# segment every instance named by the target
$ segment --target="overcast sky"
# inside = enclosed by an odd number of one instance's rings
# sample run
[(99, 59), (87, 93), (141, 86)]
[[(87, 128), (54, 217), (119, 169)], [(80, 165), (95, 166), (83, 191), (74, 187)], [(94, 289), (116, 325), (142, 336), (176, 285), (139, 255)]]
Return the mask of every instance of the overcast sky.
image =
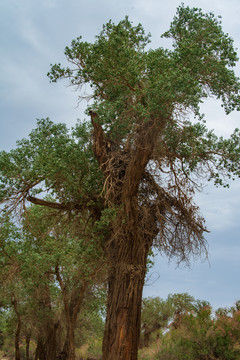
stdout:
[[(77, 118), (82, 118), (86, 104), (82, 103), (77, 107), (77, 93), (63, 83), (50, 84), (46, 75), (50, 67), (50, 63), (64, 62), (64, 48), (75, 38), (80, 35), (87, 41), (94, 41), (94, 36), (100, 32), (103, 23), (111, 19), (116, 23), (127, 15), (134, 24), (142, 23), (146, 31), (152, 34), (151, 48), (170, 46), (168, 42), (160, 38), (161, 34), (166, 31), (181, 1), (171, 0), (166, 1), (156, 0), (51, 0), (0, 0), (0, 126), (0, 150), (9, 150), (15, 147), (16, 140), (26, 137), (36, 125), (36, 118), (48, 117), (55, 122), (65, 122), (70, 127), (75, 124)], [(212, 232), (206, 236), (209, 244), (209, 262), (194, 261), (190, 269), (176, 268), (176, 264), (168, 262), (164, 257), (158, 257), (149, 277), (144, 292), (144, 296), (159, 296), (165, 298), (169, 293), (187, 292), (197, 298), (210, 301), (214, 308), (231, 305), (240, 298), (239, 276), (240, 272), (240, 206), (239, 202), (240, 192), (240, 180), (232, 184), (230, 189), (217, 189), (210, 185), (196, 199), (206, 219), (208, 228)], [(223, 28), (235, 41), (235, 47), (240, 49), (240, 0), (187, 0), (184, 5), (201, 7), (204, 12), (211, 11), (223, 17)], [(240, 127), (240, 114), (236, 113), (226, 116), (217, 102), (209, 101), (203, 107), (209, 127), (214, 129), (218, 135), (228, 136), (235, 127)], [(240, 65), (235, 70), (240, 76)]]

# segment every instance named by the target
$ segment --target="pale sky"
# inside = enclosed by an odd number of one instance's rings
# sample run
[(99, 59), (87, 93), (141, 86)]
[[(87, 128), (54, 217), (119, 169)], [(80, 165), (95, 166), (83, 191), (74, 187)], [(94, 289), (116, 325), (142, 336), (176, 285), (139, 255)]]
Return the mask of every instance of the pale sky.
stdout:
[[(26, 137), (36, 125), (36, 118), (49, 118), (55, 122), (65, 122), (70, 127), (74, 125), (77, 118), (83, 119), (86, 104), (82, 103), (77, 107), (77, 93), (63, 83), (50, 84), (46, 75), (50, 68), (50, 63), (66, 62), (63, 54), (65, 46), (70, 45), (71, 40), (81, 35), (85, 41), (94, 41), (94, 36), (98, 34), (103, 24), (111, 19), (116, 23), (127, 15), (134, 24), (142, 23), (146, 31), (152, 34), (152, 48), (169, 46), (169, 42), (160, 38), (161, 34), (167, 30), (181, 1), (171, 0), (166, 1), (154, 0), (84, 0), (44, 0), (40, 1), (30, 0), (0, 0), (0, 126), (0, 150), (9, 150), (15, 147), (16, 140)], [(193, 261), (191, 269), (176, 268), (174, 262), (169, 265), (166, 258), (158, 257), (155, 265), (150, 274), (144, 292), (144, 296), (159, 296), (165, 298), (169, 293), (187, 292), (197, 298), (210, 301), (214, 308), (221, 306), (230, 306), (240, 298), (239, 276), (240, 272), (240, 202), (240, 179), (228, 189), (215, 188), (211, 185), (205, 188), (202, 194), (197, 195), (196, 200), (201, 209), (211, 233), (206, 235), (209, 245), (209, 262)], [(222, 15), (223, 28), (234, 40), (240, 56), (240, 0), (187, 0), (184, 5), (199, 7), (205, 12), (211, 11), (216, 15)], [(218, 102), (208, 101), (203, 108), (209, 128), (214, 128), (218, 135), (228, 136), (235, 127), (240, 127), (240, 114), (236, 112), (226, 117)], [(235, 70), (240, 76), (240, 64)]]

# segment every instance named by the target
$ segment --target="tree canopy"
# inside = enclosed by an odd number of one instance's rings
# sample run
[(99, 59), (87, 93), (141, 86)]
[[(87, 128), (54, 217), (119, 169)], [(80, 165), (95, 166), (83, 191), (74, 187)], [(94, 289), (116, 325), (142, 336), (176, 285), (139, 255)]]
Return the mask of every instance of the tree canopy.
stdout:
[[(170, 240), (176, 254), (185, 259), (177, 244), (179, 238), (184, 244), (184, 238), (200, 238), (205, 228), (202, 217), (198, 213), (198, 208), (192, 204), (192, 194), (201, 184), (200, 178), (213, 179), (215, 183), (227, 186), (225, 179), (239, 175), (239, 132), (238, 128), (229, 139), (217, 138), (212, 130), (208, 130), (199, 109), (200, 103), (211, 94), (221, 99), (227, 113), (235, 109), (239, 110), (239, 81), (232, 69), (238, 60), (232, 39), (222, 31), (220, 19), (211, 14), (204, 14), (200, 9), (185, 7), (181, 5), (178, 9), (169, 30), (162, 35), (173, 39), (173, 50), (161, 48), (146, 50), (151, 36), (145, 34), (141, 25), (133, 26), (127, 17), (117, 25), (111, 21), (105, 25), (94, 43), (83, 42), (81, 37), (73, 40), (71, 46), (65, 48), (65, 54), (72, 67), (62, 68), (60, 64), (53, 65), (48, 75), (51, 81), (55, 82), (60, 78), (68, 78), (71, 84), (81, 89), (82, 85), (89, 84), (92, 90), (89, 95), (94, 102), (87, 109), (88, 114), (97, 114), (95, 125), (95, 134), (99, 123), (105, 136), (100, 140), (105, 147), (96, 157), (104, 166), (105, 179), (105, 184), (91, 147), (91, 125), (86, 122), (77, 126), (73, 134), (69, 134), (64, 124), (56, 125), (47, 120), (39, 120), (37, 129), (32, 132), (29, 139), (18, 142), (18, 148), (9, 153), (1, 152), (1, 201), (13, 200), (14, 204), (40, 193), (39, 185), (45, 183), (45, 189), (49, 190), (61, 204), (62, 208), (77, 208), (89, 206), (89, 201), (96, 203), (96, 198), (104, 186), (106, 198), (114, 205), (122, 183), (132, 183), (132, 191), (141, 188), (139, 195), (146, 202), (153, 198), (156, 208), (160, 210), (163, 204), (167, 209), (165, 216), (158, 216), (161, 223), (161, 245), (168, 249)], [(145, 173), (138, 176), (136, 166), (140, 168), (140, 160), (136, 165), (136, 156), (139, 153)], [(189, 111), (193, 111), (200, 121), (192, 121), (189, 116)], [(142, 155), (143, 151), (149, 154), (145, 161)]]

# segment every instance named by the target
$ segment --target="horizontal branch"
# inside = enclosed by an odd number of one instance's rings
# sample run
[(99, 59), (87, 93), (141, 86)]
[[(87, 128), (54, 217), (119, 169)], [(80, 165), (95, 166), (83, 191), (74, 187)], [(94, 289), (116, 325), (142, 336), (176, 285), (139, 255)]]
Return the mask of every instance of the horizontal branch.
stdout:
[(69, 204), (65, 204), (54, 202), (48, 201), (31, 196), (28, 196), (27, 199), (30, 202), (36, 205), (38, 205), (48, 207), (53, 209), (62, 210), (68, 210), (72, 208), (79, 210), (82, 208), (81, 206), (77, 205)]

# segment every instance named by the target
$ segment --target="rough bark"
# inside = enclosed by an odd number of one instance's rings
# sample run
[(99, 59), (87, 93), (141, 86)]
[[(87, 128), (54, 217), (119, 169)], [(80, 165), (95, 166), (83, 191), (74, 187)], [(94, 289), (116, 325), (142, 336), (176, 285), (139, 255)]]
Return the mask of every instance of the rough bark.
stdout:
[(94, 130), (94, 139), (93, 150), (105, 177), (106, 201), (112, 206), (116, 206), (118, 210), (117, 218), (112, 225), (112, 235), (110, 240), (106, 245), (106, 254), (110, 267), (108, 279), (108, 293), (107, 316), (103, 344), (103, 360), (136, 360), (137, 356), (140, 336), (141, 310), (142, 294), (146, 269), (147, 257), (155, 235), (156, 223), (153, 216), (151, 206), (140, 205), (138, 198), (139, 186), (149, 160), (152, 154), (157, 136), (156, 125), (152, 120), (139, 124), (133, 146), (111, 150), (96, 113), (90, 112), (92, 122)]
[[(141, 319), (141, 312), (142, 292), (146, 270), (147, 250), (146, 247), (143, 255), (140, 250), (138, 254), (129, 246), (124, 252), (128, 256), (116, 257), (115, 265), (112, 265), (109, 276), (108, 291), (107, 315), (103, 345), (103, 360), (136, 360), (139, 343)], [(128, 243), (131, 243), (130, 238)]]
[[(136, 360), (138, 351), (140, 336), (141, 315), (142, 293), (146, 271), (146, 267), (149, 250), (152, 244), (153, 237), (143, 232), (141, 227), (136, 227), (137, 223), (141, 223), (140, 218), (143, 214), (133, 211), (129, 216), (125, 224), (122, 223), (121, 230), (114, 229), (114, 234), (109, 245), (108, 252), (108, 257), (111, 262), (108, 281), (108, 292), (107, 315), (103, 344), (103, 360)], [(150, 214), (145, 228), (154, 228), (154, 221)], [(130, 208), (134, 208), (135, 204), (131, 204)], [(117, 219), (116, 224), (122, 221)]]
[(47, 329), (45, 329), (44, 333), (38, 336), (37, 345), (35, 355), (35, 360), (52, 360), (56, 358), (58, 349), (57, 333), (59, 325), (59, 322), (53, 323), (48, 322), (50, 323), (47, 324)]

